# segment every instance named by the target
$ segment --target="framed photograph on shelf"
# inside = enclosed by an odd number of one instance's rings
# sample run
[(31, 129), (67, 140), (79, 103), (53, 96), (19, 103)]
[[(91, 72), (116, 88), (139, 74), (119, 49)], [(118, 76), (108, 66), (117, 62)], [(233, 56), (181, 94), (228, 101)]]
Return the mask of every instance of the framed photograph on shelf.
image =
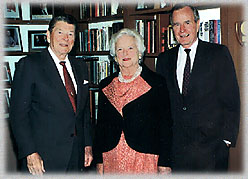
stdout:
[(169, 49), (174, 47), (178, 44), (173, 32), (173, 28), (172, 25), (169, 25), (168, 28), (168, 35), (167, 33), (168, 37), (167, 36), (168, 40), (168, 47)]
[(3, 72), (3, 80), (6, 88), (10, 88), (12, 81), (11, 73), (10, 69), (9, 62), (3, 62), (3, 69), (4, 67)]
[(52, 4), (47, 4), (49, 3), (41, 2), (43, 3), (38, 3), (32, 4), (31, 2), (30, 7), (30, 11), (31, 19), (34, 20), (48, 20), (52, 19), (53, 15), (53, 9), (54, 9)]
[(13, 3), (15, 2), (10, 3), (10, 2), (8, 3), (4, 3), (4, 18), (9, 18), (20, 19), (21, 15), (20, 17), (20, 11), (19, 6), (17, 2)]
[(152, 3), (148, 3), (144, 1), (140, 1), (137, 3), (136, 10), (140, 10), (153, 9), (154, 8), (154, 4)]
[(22, 53), (22, 46), (20, 30), (19, 26), (5, 26), (5, 40), (4, 51), (16, 51), (20, 52), (21, 51)]
[(46, 30), (31, 30), (33, 31), (28, 31), (29, 47), (29, 51), (31, 52), (40, 51), (45, 48), (47, 48), (49, 44), (48, 43), (47, 41)]

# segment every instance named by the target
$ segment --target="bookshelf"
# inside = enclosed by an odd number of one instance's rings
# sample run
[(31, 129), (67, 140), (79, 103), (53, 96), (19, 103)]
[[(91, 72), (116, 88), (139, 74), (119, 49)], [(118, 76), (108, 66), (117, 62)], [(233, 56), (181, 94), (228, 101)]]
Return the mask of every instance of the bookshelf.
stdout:
[[(61, 5), (56, 6), (54, 13), (64, 12), (72, 15), (78, 19), (80, 32), (94, 28), (98, 28), (95, 25), (119, 22), (123, 22), (123, 27), (134, 29), (136, 29), (137, 23), (138, 20), (145, 21), (154, 21), (155, 23), (154, 29), (155, 31), (153, 35), (154, 39), (155, 50), (149, 53), (147, 51), (144, 56), (144, 62), (151, 70), (155, 71), (155, 65), (157, 56), (164, 50), (165, 36), (165, 31), (169, 25), (169, 12), (174, 4), (169, 4), (166, 6), (157, 5), (147, 9), (137, 9), (136, 4), (127, 4), (111, 3), (112, 7), (116, 7), (113, 13), (109, 12), (104, 16), (102, 12), (98, 15), (87, 15), (82, 16), (82, 8), (83, 4), (77, 3)], [(195, 6), (201, 11), (209, 10), (218, 8), (219, 12), (218, 17), (221, 22), (220, 27), (221, 25), (221, 44), (226, 45), (229, 49), (233, 58), (239, 82), (241, 83), (242, 59), (244, 59), (243, 52), (244, 48), (240, 46), (236, 37), (234, 24), (237, 22), (244, 21), (243, 11), (244, 11), (242, 4), (231, 5), (219, 4), (192, 4)], [(9, 51), (5, 53), (4, 60), (8, 62), (10, 67), (11, 75), (14, 75), (15, 64), (20, 58), (29, 54), (34, 53), (29, 51), (28, 44), (29, 46), (28, 31), (31, 30), (45, 30), (48, 26), (48, 20), (32, 20), (30, 17), (30, 7), (28, 3), (20, 3), (21, 11), (21, 18), (12, 19), (6, 19), (4, 26), (5, 25), (12, 26), (16, 25), (20, 27), (21, 38), (23, 47), (23, 51)], [(112, 74), (115, 70), (114, 65), (107, 49), (90, 51), (80, 49), (80, 43), (78, 38), (75, 45), (75, 47), (71, 53), (79, 58), (79, 59), (84, 60), (89, 64), (105, 61), (108, 61), (110, 70), (107, 75)], [(242, 134), (237, 144), (238, 145), (236, 149), (232, 149), (232, 155), (230, 156), (231, 170), (236, 171), (241, 169), (241, 156), (239, 155), (241, 146), (241, 142)], [(90, 87), (91, 103), (91, 112), (92, 122), (95, 123), (97, 118), (96, 114), (97, 110), (97, 103), (98, 87), (97, 83), (92, 83)], [(91, 8), (96, 7), (96, 2), (90, 5)], [(90, 67), (89, 67), (90, 74), (92, 71)], [(91, 9), (91, 14), (94, 12)], [(105, 7), (101, 4), (102, 7)]]

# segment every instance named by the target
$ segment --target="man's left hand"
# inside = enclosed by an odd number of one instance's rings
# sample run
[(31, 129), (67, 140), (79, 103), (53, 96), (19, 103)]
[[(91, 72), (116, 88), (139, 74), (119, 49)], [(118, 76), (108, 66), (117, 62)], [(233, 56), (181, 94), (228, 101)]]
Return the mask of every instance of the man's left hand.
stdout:
[(158, 170), (159, 174), (167, 174), (165, 175), (171, 174), (171, 170), (172, 171), (170, 167), (168, 167), (158, 166)]
[(90, 146), (86, 146), (85, 149), (85, 161), (84, 166), (86, 167), (90, 166), (91, 163), (93, 159), (92, 151), (92, 147)]

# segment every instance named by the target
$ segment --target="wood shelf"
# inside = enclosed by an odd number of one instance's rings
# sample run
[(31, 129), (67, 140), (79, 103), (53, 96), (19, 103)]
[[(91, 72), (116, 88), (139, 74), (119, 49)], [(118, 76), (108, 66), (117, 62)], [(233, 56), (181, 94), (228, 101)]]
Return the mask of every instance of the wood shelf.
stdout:
[(28, 55), (33, 53), (35, 52), (20, 52), (12, 51), (8, 51), (10, 52), (5, 52), (5, 56), (23, 56)]
[(49, 24), (49, 20), (20, 20), (10, 19), (6, 19), (5, 22), (5, 24), (11, 24), (26, 25), (47, 25)]
[(110, 52), (108, 51), (86, 51), (82, 52), (78, 52), (76, 55), (78, 56), (83, 55), (89, 56), (98, 55), (110, 55)]
[(211, 9), (216, 8), (218, 8), (222, 5), (218, 4), (211, 4), (211, 5), (208, 3), (196, 3), (192, 5), (197, 8), (199, 10)]
[(155, 53), (147, 53), (143, 56), (146, 57), (156, 57), (154, 58), (158, 57), (159, 53), (159, 52)]
[(144, 15), (150, 15), (161, 14), (165, 14), (169, 13), (169, 12), (172, 8), (172, 6), (170, 6), (166, 7), (157, 9), (148, 9), (140, 10), (136, 10), (132, 13), (130, 14), (131, 16)]
[(110, 21), (119, 20), (123, 19), (123, 14), (115, 14), (117, 15), (107, 16), (96, 17), (92, 17), (85, 19), (80, 20), (77, 22), (82, 23), (92, 23), (103, 22)]
[(89, 84), (89, 90), (92, 91), (98, 91), (99, 89), (99, 85), (97, 84)]

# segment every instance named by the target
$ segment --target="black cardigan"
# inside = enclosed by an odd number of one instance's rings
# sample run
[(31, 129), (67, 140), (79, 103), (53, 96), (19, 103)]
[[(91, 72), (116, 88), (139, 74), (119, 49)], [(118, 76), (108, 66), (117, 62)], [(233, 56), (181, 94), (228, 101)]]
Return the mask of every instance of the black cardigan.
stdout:
[(126, 141), (131, 148), (139, 152), (144, 153), (157, 154), (159, 157), (158, 166), (170, 166), (170, 157), (172, 137), (172, 124), (170, 112), (169, 99), (168, 92), (164, 78), (148, 69), (145, 65), (142, 65), (143, 69), (141, 75), (142, 78), (152, 87), (149, 91), (138, 98), (132, 101), (123, 107), (123, 118), (120, 114), (107, 98), (102, 91), (102, 89), (109, 85), (118, 74), (117, 72), (101, 81), (99, 86), (98, 115), (95, 137), (93, 148), (94, 154), (94, 159), (96, 163), (102, 163), (102, 153), (112, 150), (119, 142), (122, 131), (124, 131)]

